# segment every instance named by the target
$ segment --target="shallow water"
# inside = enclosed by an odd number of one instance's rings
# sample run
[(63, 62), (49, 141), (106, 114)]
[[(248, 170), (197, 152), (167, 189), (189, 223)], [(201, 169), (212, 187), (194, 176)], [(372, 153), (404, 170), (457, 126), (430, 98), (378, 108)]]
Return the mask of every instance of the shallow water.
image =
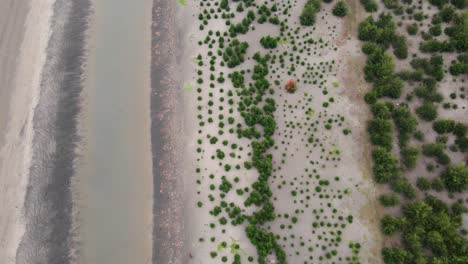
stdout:
[(150, 45), (151, 0), (95, 0), (95, 11), (89, 43), (90, 49), (86, 84), (84, 90), (86, 96), (84, 118), (81, 127), (84, 134), (85, 145), (78, 170), (79, 194), (79, 209), (80, 263), (110, 263), (114, 264), (149, 263), (151, 259), (152, 209), (152, 176), (151, 172), (149, 95)]

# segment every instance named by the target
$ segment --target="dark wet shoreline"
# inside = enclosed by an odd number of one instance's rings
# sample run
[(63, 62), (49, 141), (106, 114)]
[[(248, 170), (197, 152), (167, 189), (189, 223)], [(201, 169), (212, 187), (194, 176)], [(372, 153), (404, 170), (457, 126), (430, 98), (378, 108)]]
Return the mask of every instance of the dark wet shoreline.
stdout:
[(34, 131), (32, 161), (24, 208), (26, 229), (17, 252), (16, 263), (23, 264), (37, 263), (60, 264), (73, 262), (71, 255), (72, 246), (72, 199), (71, 180), (74, 174), (74, 163), (76, 156), (76, 147), (79, 141), (77, 130), (77, 118), (80, 111), (80, 94), (82, 90), (82, 82), (85, 47), (85, 34), (88, 27), (87, 22), (91, 9), (90, 0), (57, 0), (54, 5), (51, 26), (52, 33), (47, 48), (47, 56), (41, 79), (40, 96), (34, 115)]
[(180, 81), (178, 68), (180, 56), (178, 31), (176, 17), (176, 1), (153, 0), (152, 20), (151, 75), (151, 135), (153, 162), (154, 192), (153, 215), (153, 263), (157, 264), (176, 263), (183, 263), (183, 244), (184, 230), (182, 218), (183, 212), (183, 199), (180, 173), (181, 155), (180, 149), (181, 141), (181, 131), (184, 113), (180, 91)]

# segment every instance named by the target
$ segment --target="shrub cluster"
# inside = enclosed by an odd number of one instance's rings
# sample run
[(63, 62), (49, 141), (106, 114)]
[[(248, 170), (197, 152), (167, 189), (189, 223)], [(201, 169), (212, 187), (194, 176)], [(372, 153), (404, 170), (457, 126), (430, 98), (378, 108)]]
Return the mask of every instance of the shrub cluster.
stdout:
[(316, 14), (320, 11), (321, 1), (319, 0), (308, 0), (305, 5), (301, 13), (300, 18), (300, 24), (303, 26), (311, 26), (315, 23), (316, 19)]
[(467, 240), (458, 234), (457, 231), (462, 225), (462, 218), (459, 211), (451, 210), (440, 200), (432, 196), (428, 196), (425, 200), (411, 203), (405, 206), (403, 210), (403, 217), (385, 217), (382, 221), (382, 227), (385, 234), (393, 234), (401, 231), (404, 248), (388, 247), (384, 248), (382, 252), (385, 264), (410, 263), (465, 263), (468, 259), (468, 250), (466, 246)]

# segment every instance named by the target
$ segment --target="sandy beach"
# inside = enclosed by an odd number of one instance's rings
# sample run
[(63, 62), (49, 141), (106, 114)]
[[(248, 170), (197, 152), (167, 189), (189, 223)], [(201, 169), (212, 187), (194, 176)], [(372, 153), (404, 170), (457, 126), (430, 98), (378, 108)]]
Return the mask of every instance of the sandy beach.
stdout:
[(25, 229), (25, 223), (23, 207), (25, 198), (32, 152), (33, 124), (33, 113), (38, 100), (40, 77), (45, 60), (45, 53), (50, 34), (50, 20), (53, 1), (2, 1), (0, 9), (4, 13), (1, 25), (5, 27), (2, 31), (1, 51), (3, 67), (1, 76), (2, 84), (2, 109), (0, 126), (2, 133), (1, 139), (0, 174), (0, 232), (1, 241), (0, 252), (0, 258), (8, 263), (16, 263), (16, 252)]

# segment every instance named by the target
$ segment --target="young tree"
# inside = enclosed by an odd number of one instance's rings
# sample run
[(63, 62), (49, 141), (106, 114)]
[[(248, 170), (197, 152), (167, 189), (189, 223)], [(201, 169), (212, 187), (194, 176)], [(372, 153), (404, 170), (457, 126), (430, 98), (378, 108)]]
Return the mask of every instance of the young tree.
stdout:
[(456, 123), (454, 120), (448, 119), (441, 119), (439, 120), (438, 120), (433, 123), (433, 130), (435, 131), (439, 134), (449, 133), (453, 132)]
[(403, 147), (401, 151), (402, 161), (406, 168), (408, 169), (412, 169), (415, 167), (417, 160), (419, 156), (419, 149), (415, 147)]
[(376, 1), (374, 0), (360, 0), (361, 4), (363, 5), (366, 12), (376, 12), (378, 10), (378, 6)]
[(260, 42), (263, 47), (267, 49), (273, 49), (277, 47), (278, 39), (279, 38), (273, 37), (269, 36), (265, 36), (260, 39)]
[(384, 194), (379, 196), (379, 201), (382, 205), (382, 206), (386, 207), (390, 207), (395, 206), (398, 204), (399, 204), (400, 200), (399, 196), (394, 194), (387, 194), (389, 195)]
[(427, 191), (431, 189), (432, 187), (432, 185), (430, 181), (426, 178), (422, 177), (418, 177), (417, 180), (416, 185), (419, 189), (423, 191)]
[(452, 166), (446, 169), (441, 175), (441, 177), (447, 190), (451, 192), (462, 192), (468, 189), (468, 167), (462, 164)]
[(316, 19), (316, 14), (319, 12), (321, 4), (320, 0), (308, 0), (305, 5), (300, 16), (300, 22), (302, 26), (310, 26), (314, 24)]
[(385, 235), (392, 235), (397, 232), (400, 231), (404, 223), (404, 220), (398, 217), (394, 217), (389, 215), (387, 215), (383, 217), (381, 221), (381, 226), (382, 230)]
[(345, 2), (341, 0), (339, 0), (335, 6), (332, 11), (333, 15), (337, 16), (338, 17), (342, 17), (346, 16), (348, 11)]
[(437, 116), (437, 107), (433, 103), (427, 102), (421, 106), (416, 109), (416, 112), (420, 118), (426, 121), (433, 121)]
[(403, 59), (407, 58), (408, 54), (408, 47), (406, 41), (406, 37), (402, 36), (396, 36), (392, 44), (394, 48), (394, 55), (399, 59)]
[(397, 178), (400, 172), (398, 165), (398, 159), (390, 153), (384, 148), (378, 147), (373, 151), (372, 155), (374, 162), (373, 168), (373, 172), (376, 182), (381, 183), (387, 183)]
[(411, 258), (411, 254), (405, 250), (401, 248), (384, 248), (382, 252), (383, 257), (385, 264), (401, 264), (410, 263), (408, 262)]

